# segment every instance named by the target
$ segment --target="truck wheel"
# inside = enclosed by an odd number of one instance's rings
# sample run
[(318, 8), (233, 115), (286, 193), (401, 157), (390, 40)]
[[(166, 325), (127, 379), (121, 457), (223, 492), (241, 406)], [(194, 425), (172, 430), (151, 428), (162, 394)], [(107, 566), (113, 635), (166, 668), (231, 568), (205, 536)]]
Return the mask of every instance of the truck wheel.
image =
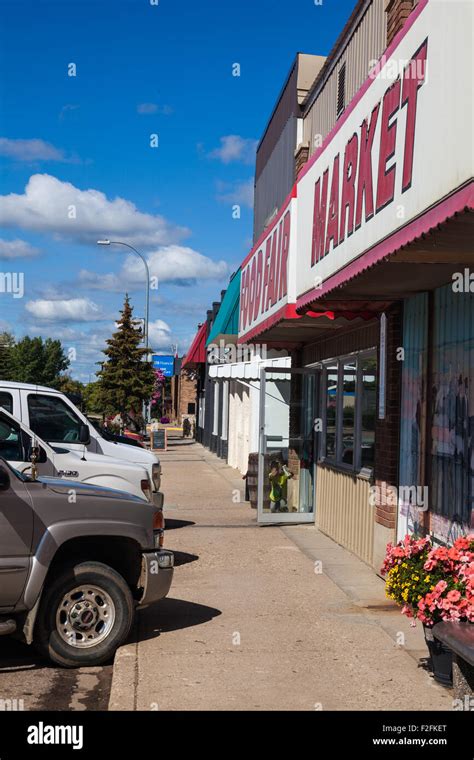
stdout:
[(34, 640), (39, 650), (56, 664), (68, 668), (98, 665), (112, 658), (116, 650), (128, 637), (134, 616), (134, 605), (131, 592), (124, 578), (109, 566), (96, 562), (84, 562), (73, 566), (62, 569), (59, 576), (45, 588), (37, 618)]

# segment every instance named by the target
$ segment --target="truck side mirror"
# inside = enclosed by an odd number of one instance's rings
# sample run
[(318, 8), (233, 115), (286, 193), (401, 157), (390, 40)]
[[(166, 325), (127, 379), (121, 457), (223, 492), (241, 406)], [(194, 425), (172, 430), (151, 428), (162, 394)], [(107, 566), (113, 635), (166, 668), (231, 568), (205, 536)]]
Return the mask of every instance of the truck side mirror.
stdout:
[(8, 471), (4, 468), (5, 467), (0, 466), (0, 491), (3, 491), (8, 489), (10, 485), (10, 479)]
[(34, 448), (36, 448), (36, 464), (42, 464), (47, 462), (47, 455), (45, 450), (40, 446), (33, 447), (31, 443), (28, 452), (28, 460), (31, 461), (33, 456)]
[(91, 440), (90, 435), (90, 430), (89, 426), (85, 424), (81, 424), (79, 428), (79, 441), (80, 443), (88, 446)]

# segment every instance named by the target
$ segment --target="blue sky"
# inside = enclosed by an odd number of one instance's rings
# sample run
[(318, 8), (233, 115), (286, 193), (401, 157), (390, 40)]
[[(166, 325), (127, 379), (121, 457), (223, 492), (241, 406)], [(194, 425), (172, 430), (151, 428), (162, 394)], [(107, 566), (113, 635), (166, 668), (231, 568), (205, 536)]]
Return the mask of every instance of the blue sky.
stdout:
[[(98, 248), (94, 241), (103, 236), (128, 242), (144, 252), (160, 287), (152, 293), (151, 338), (154, 349), (167, 354), (174, 342), (183, 354), (212, 301), (216, 299), (250, 248), (252, 231), (252, 191), (255, 148), (296, 52), (328, 54), (356, 0), (291, 0), (241, 0), (235, 3), (201, 0), (115, 0), (0, 0), (0, 250), (0, 272), (24, 274), (24, 297), (0, 292), (0, 329), (10, 329), (18, 338), (26, 334), (59, 337), (66, 348), (75, 348), (77, 357), (71, 367), (72, 375), (86, 382), (93, 374), (126, 292), (130, 293), (137, 317), (144, 316), (143, 265), (122, 247)], [(241, 205), (241, 219), (232, 217), (232, 204)], [(232, 77), (232, 64), (240, 63), (241, 77)], [(158, 148), (149, 145), (152, 134), (158, 134)], [(68, 76), (70, 63), (76, 66), (75, 76)]]

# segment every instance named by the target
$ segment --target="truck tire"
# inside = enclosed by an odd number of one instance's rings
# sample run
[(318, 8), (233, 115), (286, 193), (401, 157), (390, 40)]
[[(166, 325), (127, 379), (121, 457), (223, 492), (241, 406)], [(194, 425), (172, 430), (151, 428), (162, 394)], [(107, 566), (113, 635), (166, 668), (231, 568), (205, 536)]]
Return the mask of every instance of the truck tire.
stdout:
[(46, 586), (42, 598), (35, 627), (34, 642), (41, 653), (60, 666), (68, 668), (99, 665), (111, 659), (117, 649), (126, 639), (130, 631), (134, 616), (134, 604), (130, 588), (122, 576), (110, 567), (98, 562), (82, 562), (73, 566), (61, 568), (59, 575)]

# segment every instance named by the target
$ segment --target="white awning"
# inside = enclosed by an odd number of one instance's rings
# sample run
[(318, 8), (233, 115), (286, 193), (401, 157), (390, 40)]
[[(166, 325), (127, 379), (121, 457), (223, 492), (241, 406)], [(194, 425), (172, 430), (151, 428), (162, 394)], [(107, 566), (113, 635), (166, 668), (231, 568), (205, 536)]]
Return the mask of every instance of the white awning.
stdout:
[[(291, 357), (279, 357), (277, 358), (247, 362), (243, 362), (228, 364), (210, 365), (209, 370), (209, 376), (214, 379), (219, 380), (227, 379), (248, 380), (259, 380), (262, 367), (283, 368), (291, 368)], [(283, 379), (287, 376), (283, 373), (279, 379)], [(274, 377), (271, 379), (278, 379)]]

